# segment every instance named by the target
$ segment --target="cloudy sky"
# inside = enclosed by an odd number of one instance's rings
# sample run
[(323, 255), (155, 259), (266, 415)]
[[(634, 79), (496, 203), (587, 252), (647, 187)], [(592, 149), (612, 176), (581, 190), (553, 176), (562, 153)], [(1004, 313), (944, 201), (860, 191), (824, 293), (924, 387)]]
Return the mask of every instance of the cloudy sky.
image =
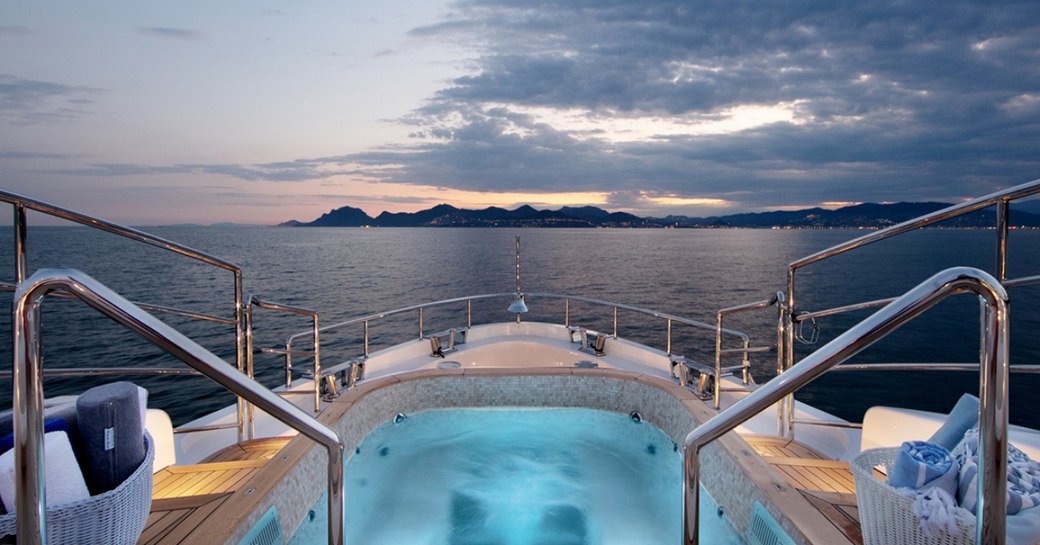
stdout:
[(348, 203), (370, 212), (413, 211), (446, 201), (463, 207), (594, 205), (646, 215), (702, 215), (871, 201), (931, 200), (956, 201), (1040, 177), (1040, 2), (819, 2), (573, 0), (560, 2), (505, 0), (274, 3), (230, 0), (215, 2), (0, 2), (0, 187), (130, 224), (232, 221), (258, 224), (307, 219)]

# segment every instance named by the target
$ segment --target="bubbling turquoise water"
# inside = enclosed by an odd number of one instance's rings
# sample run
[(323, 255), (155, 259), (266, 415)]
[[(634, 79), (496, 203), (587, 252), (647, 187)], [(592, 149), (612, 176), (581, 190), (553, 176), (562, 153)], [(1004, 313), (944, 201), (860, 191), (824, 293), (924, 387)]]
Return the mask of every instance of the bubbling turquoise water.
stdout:
[[(406, 543), (427, 545), (652, 545), (681, 542), (681, 456), (673, 442), (656, 427), (621, 414), (585, 409), (464, 409), (460, 410), (433, 410), (411, 415), (399, 422), (390, 422), (374, 430), (347, 461), (345, 479), (345, 535), (348, 545), (384, 545)], [(702, 501), (702, 531), (712, 543), (741, 544), (726, 521), (716, 515), (716, 507)], [(290, 545), (325, 543), (324, 506), (316, 506), (317, 520), (305, 523)]]

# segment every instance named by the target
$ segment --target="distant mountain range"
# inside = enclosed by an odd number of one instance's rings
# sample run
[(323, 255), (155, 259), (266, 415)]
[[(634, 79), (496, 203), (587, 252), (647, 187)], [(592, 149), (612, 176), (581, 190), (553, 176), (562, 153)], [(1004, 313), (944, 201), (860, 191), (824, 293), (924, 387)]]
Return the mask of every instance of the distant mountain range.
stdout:
[[(511, 210), (493, 207), (478, 210), (462, 209), (446, 204), (413, 213), (397, 213), (383, 212), (374, 218), (360, 209), (348, 206), (335, 209), (310, 222), (292, 220), (279, 225), (291, 227), (539, 227), (684, 228), (879, 228), (896, 224), (947, 207), (948, 203), (929, 202), (919, 203), (905, 202), (890, 204), (865, 203), (832, 210), (816, 208), (800, 210), (737, 214), (699, 218), (685, 216), (649, 217), (645, 218), (623, 212), (610, 212), (593, 206), (565, 207), (555, 210), (538, 210), (528, 205)], [(944, 226), (964, 228), (991, 227), (995, 224), (995, 211), (983, 210), (946, 222)], [(1011, 207), (1010, 225), (1026, 227), (1040, 227), (1040, 215)]]

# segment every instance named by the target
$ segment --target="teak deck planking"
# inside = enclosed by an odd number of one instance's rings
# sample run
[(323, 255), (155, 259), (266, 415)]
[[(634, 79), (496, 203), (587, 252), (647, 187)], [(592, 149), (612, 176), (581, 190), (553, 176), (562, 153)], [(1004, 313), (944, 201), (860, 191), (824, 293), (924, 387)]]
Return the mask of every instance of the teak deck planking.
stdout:
[(266, 438), (228, 447), (212, 455), (199, 464), (166, 467), (154, 474), (151, 510), (144, 531), (138, 541), (138, 545), (175, 545), (184, 541), (237, 490), (288, 442), (290, 438)]

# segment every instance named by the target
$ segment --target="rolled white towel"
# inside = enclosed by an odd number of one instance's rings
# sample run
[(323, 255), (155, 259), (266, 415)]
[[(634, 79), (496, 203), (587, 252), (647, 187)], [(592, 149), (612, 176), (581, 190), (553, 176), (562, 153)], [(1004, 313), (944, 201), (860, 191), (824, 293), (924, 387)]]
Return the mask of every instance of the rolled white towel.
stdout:
[[(84, 479), (67, 434), (63, 430), (44, 434), (44, 465), (46, 498), (48, 507), (89, 498), (89, 493)], [(8, 513), (13, 513), (15, 509), (15, 448), (0, 456), (0, 499)]]

